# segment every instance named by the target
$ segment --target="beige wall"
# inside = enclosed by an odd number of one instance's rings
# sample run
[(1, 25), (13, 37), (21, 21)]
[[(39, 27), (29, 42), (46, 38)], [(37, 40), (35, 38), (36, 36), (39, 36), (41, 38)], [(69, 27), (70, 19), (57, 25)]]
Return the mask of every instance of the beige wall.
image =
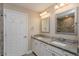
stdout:
[(40, 22), (39, 18), (39, 14), (37, 12), (24, 8), (20, 6), (19, 7), (17, 2), (17, 5), (16, 5), (12, 3), (13, 4), (4, 4), (4, 8), (10, 9), (22, 12), (28, 14), (29, 24), (29, 44), (28, 48), (29, 46), (28, 50), (31, 50), (31, 45), (32, 41), (31, 43), (32, 39), (31, 41), (31, 35), (34, 35), (39, 33), (39, 20)]
[[(56, 34), (55, 31), (55, 20), (56, 22), (55, 15), (56, 13), (60, 13), (65, 11), (71, 9), (75, 8), (79, 6), (79, 4), (69, 4), (59, 9), (55, 10), (54, 7), (54, 6), (49, 7), (47, 10), (51, 15), (50, 18), (50, 33), (44, 33), (42, 34), (49, 35), (59, 37), (61, 37), (69, 39), (77, 39), (79, 36), (78, 34), (78, 36), (76, 35), (72, 35), (60, 34)], [(79, 28), (79, 26), (77, 27)], [(79, 31), (79, 29), (77, 30)], [(78, 18), (78, 20), (79, 20), (79, 19)], [(79, 21), (78, 22), (79, 24)]]

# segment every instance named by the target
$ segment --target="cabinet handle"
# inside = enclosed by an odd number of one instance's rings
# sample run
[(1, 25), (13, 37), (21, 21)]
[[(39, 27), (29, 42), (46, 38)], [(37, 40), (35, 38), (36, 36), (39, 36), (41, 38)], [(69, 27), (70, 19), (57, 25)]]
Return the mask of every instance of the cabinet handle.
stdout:
[(26, 34), (24, 37), (25, 38), (27, 38)]

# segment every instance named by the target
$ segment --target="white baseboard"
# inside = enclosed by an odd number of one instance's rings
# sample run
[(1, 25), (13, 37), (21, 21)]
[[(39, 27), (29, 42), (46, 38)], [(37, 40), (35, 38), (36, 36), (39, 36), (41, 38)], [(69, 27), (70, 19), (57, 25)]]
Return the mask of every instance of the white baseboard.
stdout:
[(32, 50), (30, 50), (25, 53), (27, 54), (31, 54), (32, 52)]

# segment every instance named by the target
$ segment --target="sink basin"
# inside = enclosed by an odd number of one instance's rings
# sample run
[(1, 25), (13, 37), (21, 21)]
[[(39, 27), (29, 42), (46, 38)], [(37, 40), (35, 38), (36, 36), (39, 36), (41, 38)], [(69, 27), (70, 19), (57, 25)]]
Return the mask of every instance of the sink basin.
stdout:
[(39, 39), (43, 39), (43, 37), (36, 37)]
[(62, 46), (66, 46), (66, 44), (60, 42), (54, 41), (50, 43), (52, 43), (53, 44)]
[(36, 37), (39, 39), (43, 40), (47, 42), (51, 42), (52, 40), (53, 39), (42, 37)]

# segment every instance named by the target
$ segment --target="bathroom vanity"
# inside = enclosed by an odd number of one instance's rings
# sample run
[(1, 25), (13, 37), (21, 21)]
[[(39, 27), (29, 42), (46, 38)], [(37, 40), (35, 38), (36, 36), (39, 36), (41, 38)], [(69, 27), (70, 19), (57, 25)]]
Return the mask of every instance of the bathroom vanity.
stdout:
[[(72, 56), (77, 55), (77, 42), (76, 41), (72, 43), (73, 42), (70, 43), (65, 41), (68, 41), (66, 40), (65, 40), (61, 42), (59, 42), (61, 41), (53, 38), (48, 37), (34, 36), (33, 36), (32, 39), (33, 41), (32, 46), (32, 50), (36, 55), (41, 56)], [(72, 41), (72, 40), (71, 39), (71, 41)], [(64, 43), (65, 42), (67, 43)]]
[[(77, 21), (78, 17), (77, 19), (78, 8), (73, 8), (75, 9), (71, 9), (61, 12), (59, 12), (55, 13), (55, 21), (54, 25), (55, 23), (55, 28), (52, 28), (53, 29), (51, 31), (49, 31), (51, 28), (50, 27), (50, 23), (52, 19), (49, 17), (42, 19), (41, 20), (41, 34), (42, 34), (44, 35), (38, 35), (32, 36), (32, 41), (33, 39), (32, 44), (32, 50), (36, 55), (41, 56), (72, 56), (77, 55), (77, 38), (72, 39), (73, 38), (69, 39), (65, 37), (64, 39), (63, 36), (66, 35), (69, 37), (70, 36), (76, 36), (77, 37), (77, 25), (78, 25)], [(54, 29), (54, 31), (55, 29), (54, 34), (56, 37), (52, 37), (45, 35), (43, 34), (48, 34), (51, 35), (49, 33), (53, 31), (53, 30)], [(63, 35), (58, 37), (56, 35)]]

